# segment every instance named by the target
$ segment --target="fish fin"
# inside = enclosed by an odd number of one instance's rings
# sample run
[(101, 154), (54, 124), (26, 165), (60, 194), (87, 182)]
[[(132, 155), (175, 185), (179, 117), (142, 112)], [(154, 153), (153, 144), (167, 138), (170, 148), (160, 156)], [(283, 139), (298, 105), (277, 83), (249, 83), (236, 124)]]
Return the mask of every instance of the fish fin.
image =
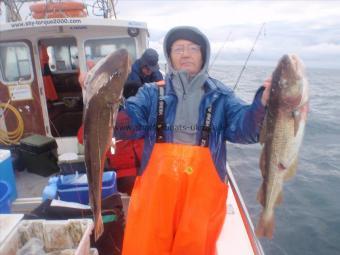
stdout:
[(264, 177), (266, 172), (265, 173), (266, 161), (265, 146), (264, 146), (260, 156), (259, 166), (263, 177)]
[(293, 112), (294, 124), (294, 136), (296, 136), (298, 132), (300, 124), (301, 118), (301, 113), (297, 110)]
[(292, 162), (292, 164), (288, 167), (289, 168), (285, 170), (286, 172), (284, 176), (284, 180), (286, 181), (290, 179), (295, 176), (298, 162), (298, 158), (296, 157)]
[(265, 185), (263, 182), (262, 185), (261, 185), (259, 190), (257, 194), (257, 199), (260, 204), (264, 207), (265, 207)]
[(95, 219), (94, 235), (95, 241), (97, 241), (103, 233), (104, 231), (104, 227), (102, 217), (100, 213), (99, 216), (96, 218)]
[(260, 132), (259, 140), (260, 144), (264, 144), (266, 139), (266, 128), (267, 130), (266, 125), (267, 115), (265, 115), (265, 118), (264, 118)]
[(266, 237), (270, 239), (274, 238), (273, 237), (275, 225), (274, 214), (273, 214), (268, 218), (264, 217), (264, 213), (262, 212), (259, 219), (258, 223), (255, 230), (255, 233), (257, 237)]

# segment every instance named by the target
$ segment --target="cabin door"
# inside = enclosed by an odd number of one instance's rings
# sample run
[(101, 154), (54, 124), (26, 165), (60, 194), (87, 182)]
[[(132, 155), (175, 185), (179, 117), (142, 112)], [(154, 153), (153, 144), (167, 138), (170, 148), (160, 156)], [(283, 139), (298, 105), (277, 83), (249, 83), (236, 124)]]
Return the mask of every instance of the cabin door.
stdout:
[(34, 57), (32, 43), (27, 40), (17, 40), (15, 41), (1, 41), (0, 44), (0, 128), (0, 143), (5, 144), (18, 143), (20, 139), (33, 134), (39, 134), (44, 135), (48, 134), (48, 126), (44, 122), (42, 105), (41, 100), (43, 94), (43, 90), (39, 89), (37, 75), (37, 71), (34, 65)]
[(75, 136), (82, 123), (83, 100), (82, 95), (82, 90), (78, 80), (79, 73), (78, 50), (76, 40), (74, 37), (64, 37), (60, 38), (50, 38), (40, 39), (38, 43), (40, 63), (41, 64), (47, 108), (51, 133), (55, 137), (68, 137)]

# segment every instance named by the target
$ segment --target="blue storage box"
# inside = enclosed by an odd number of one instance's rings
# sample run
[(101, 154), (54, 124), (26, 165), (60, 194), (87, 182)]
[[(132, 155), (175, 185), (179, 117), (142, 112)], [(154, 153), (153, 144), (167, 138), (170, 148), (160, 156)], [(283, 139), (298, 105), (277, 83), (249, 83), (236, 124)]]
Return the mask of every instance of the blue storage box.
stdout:
[[(89, 200), (87, 176), (86, 174), (80, 174), (76, 173), (71, 175), (61, 175), (57, 183), (57, 189), (58, 195), (60, 200), (71, 202), (75, 202), (83, 204), (89, 204)], [(114, 171), (103, 172), (102, 191), (102, 199), (117, 192), (116, 175)]]
[(13, 201), (17, 198), (17, 194), (15, 177), (12, 162), (10, 150), (8, 150), (0, 149), (0, 181), (5, 181), (11, 188), (11, 192), (10, 197), (11, 201)]
[(10, 196), (11, 192), (11, 188), (9, 184), (5, 181), (1, 181), (0, 179), (0, 213), (10, 213), (11, 203)]

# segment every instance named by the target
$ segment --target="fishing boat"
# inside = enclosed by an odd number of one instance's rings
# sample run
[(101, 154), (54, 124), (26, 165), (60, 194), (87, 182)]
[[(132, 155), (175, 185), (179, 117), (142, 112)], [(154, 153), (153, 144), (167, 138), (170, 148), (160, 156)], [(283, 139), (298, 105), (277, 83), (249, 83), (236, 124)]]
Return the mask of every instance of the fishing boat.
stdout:
[[(148, 46), (148, 39), (149, 35), (146, 23), (134, 21), (126, 21), (108, 18), (108, 10), (103, 10), (104, 18), (94, 18), (87, 15), (88, 11), (85, 5), (80, 2), (60, 2), (53, 3), (33, 3), (30, 7), (31, 13), (29, 19), (21, 20), (13, 5), (8, 5), (13, 20), (0, 25), (0, 147), (14, 152), (22, 140), (33, 135), (39, 135), (53, 138), (56, 142), (59, 162), (63, 155), (70, 153), (75, 154), (78, 162), (83, 160), (84, 156), (82, 149), (79, 145), (76, 136), (82, 121), (83, 111), (83, 91), (79, 77), (82, 73), (86, 73), (92, 65), (112, 51), (121, 48), (126, 48), (130, 54), (133, 61), (141, 56), (144, 51)], [(232, 172), (228, 166), (228, 173), (230, 189), (226, 203), (228, 208), (226, 218), (217, 245), (219, 254), (264, 254), (260, 243), (255, 235), (252, 223)], [(12, 204), (12, 213), (27, 213), (42, 202), (41, 193), (50, 178), (22, 171), (15, 174), (18, 190), (18, 196)], [(121, 194), (126, 213), (129, 201), (129, 196)]]

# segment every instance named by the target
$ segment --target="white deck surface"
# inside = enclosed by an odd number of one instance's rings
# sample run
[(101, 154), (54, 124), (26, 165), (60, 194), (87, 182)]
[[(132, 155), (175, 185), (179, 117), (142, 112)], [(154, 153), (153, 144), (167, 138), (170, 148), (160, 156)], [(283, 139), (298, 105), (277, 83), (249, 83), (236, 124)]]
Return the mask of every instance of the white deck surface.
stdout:
[(217, 242), (218, 255), (250, 255), (254, 254), (245, 226), (241, 217), (240, 211), (237, 205), (232, 189), (229, 187), (227, 202), (227, 213), (223, 227), (221, 233)]
[(18, 197), (19, 198), (41, 197), (42, 196), (42, 192), (44, 188), (48, 183), (48, 181), (50, 177), (45, 177), (29, 172), (27, 170), (20, 172), (16, 171), (16, 185)]

